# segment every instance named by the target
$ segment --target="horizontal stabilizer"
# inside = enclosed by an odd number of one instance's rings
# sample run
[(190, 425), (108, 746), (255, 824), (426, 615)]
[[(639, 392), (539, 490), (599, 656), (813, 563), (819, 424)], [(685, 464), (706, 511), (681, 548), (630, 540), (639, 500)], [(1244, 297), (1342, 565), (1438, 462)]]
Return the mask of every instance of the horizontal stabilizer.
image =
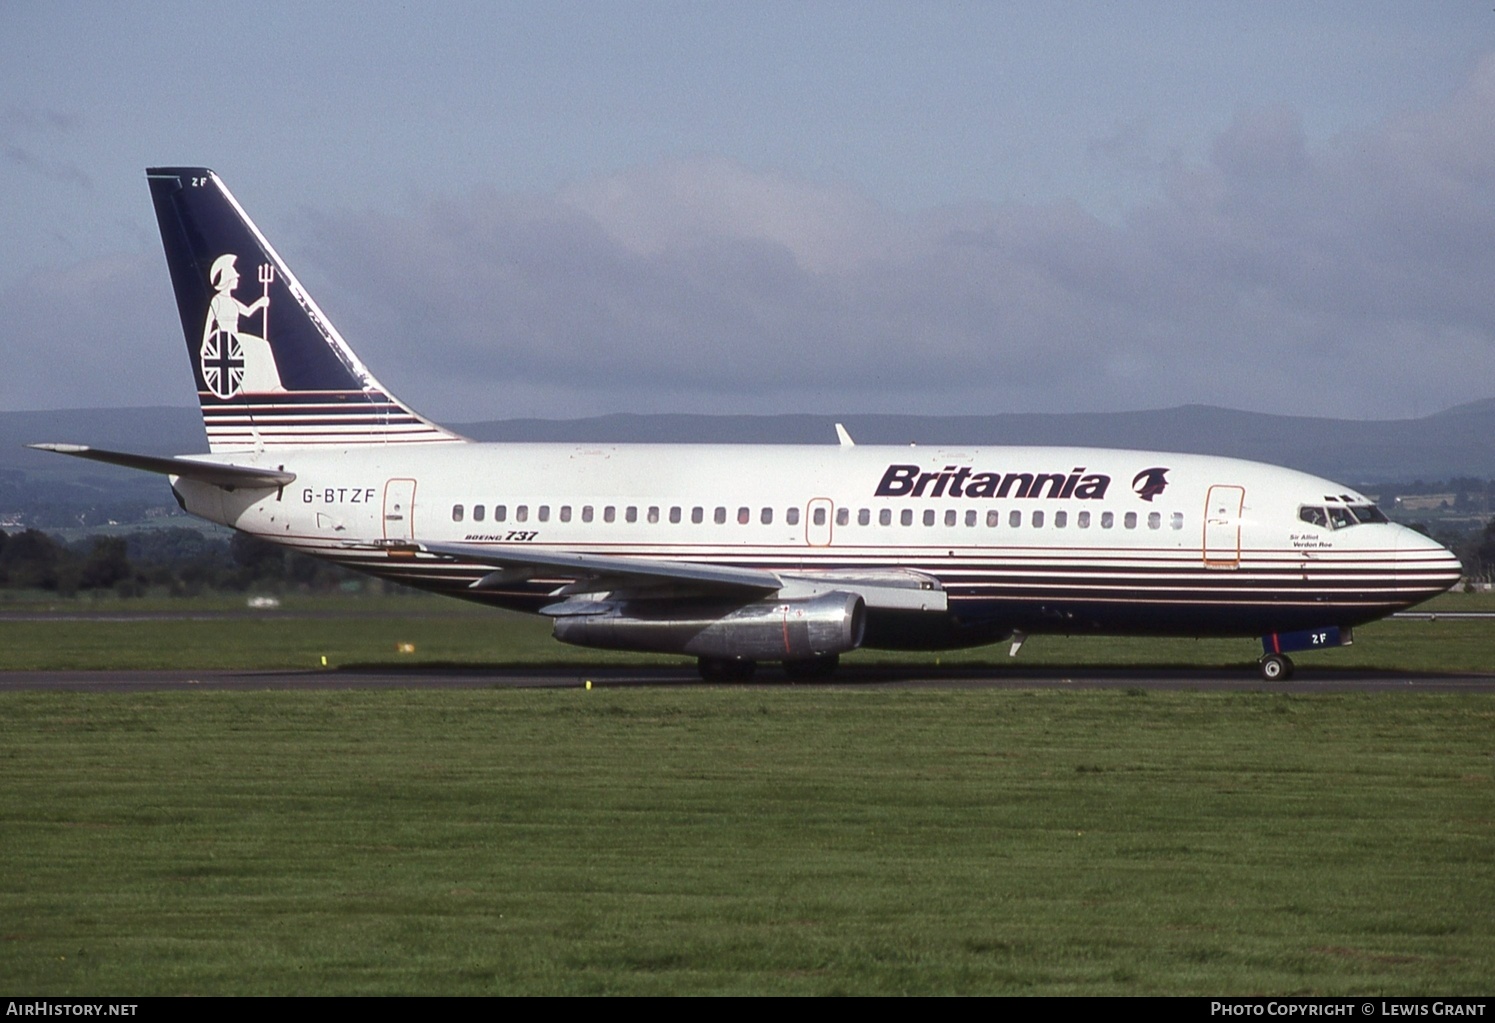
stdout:
[(98, 449), (83, 445), (59, 443), (28, 444), (33, 449), (49, 451), (145, 471), (190, 479), (226, 488), (278, 488), (295, 481), (295, 474), (285, 471), (205, 462), (183, 457), (160, 457)]

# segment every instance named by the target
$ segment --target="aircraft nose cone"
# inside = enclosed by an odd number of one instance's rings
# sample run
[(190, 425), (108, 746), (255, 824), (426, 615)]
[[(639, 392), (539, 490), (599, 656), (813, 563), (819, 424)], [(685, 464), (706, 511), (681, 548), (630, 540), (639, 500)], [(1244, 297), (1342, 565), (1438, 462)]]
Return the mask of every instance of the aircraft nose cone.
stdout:
[(1398, 589), (1417, 600), (1426, 599), (1448, 590), (1458, 583), (1462, 576), (1462, 564), (1449, 549), (1430, 537), (1409, 528), (1402, 527), (1397, 530), (1397, 547), (1396, 556)]

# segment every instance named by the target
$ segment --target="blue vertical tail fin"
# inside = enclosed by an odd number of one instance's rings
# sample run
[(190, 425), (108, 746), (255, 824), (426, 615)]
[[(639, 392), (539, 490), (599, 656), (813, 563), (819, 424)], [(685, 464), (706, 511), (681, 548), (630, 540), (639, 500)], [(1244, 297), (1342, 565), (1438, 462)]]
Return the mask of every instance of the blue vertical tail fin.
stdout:
[(366, 369), (216, 175), (207, 168), (149, 168), (147, 175), (202, 409), (210, 450), (216, 453), (318, 445), (402, 444), (459, 441), (463, 438), (427, 420), (396, 399)]

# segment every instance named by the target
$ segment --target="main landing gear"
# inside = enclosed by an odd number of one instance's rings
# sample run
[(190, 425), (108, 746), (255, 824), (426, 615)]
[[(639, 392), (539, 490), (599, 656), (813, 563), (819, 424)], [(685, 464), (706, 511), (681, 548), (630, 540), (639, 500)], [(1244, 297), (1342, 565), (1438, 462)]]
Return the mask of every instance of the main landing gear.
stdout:
[(711, 657), (700, 657), (698, 661), (698, 669), (703, 680), (712, 682), (735, 681), (746, 681), (752, 678), (756, 668), (756, 662), (744, 659)]
[(1286, 654), (1274, 653), (1262, 657), (1259, 663), (1259, 670), (1263, 680), (1270, 682), (1286, 681), (1291, 678), (1294, 670), (1294, 665), (1291, 659)]
[[(754, 677), (756, 662), (744, 659), (713, 657), (700, 657), (698, 661), (698, 669), (702, 678), (707, 681), (716, 682), (745, 681)], [(801, 659), (784, 661), (782, 665), (785, 675), (792, 680), (810, 680), (826, 678), (834, 672), (839, 662), (839, 655), (829, 654)]]
[(809, 680), (826, 678), (834, 672), (839, 662), (839, 654), (828, 654), (801, 660), (784, 661), (782, 667), (786, 676), (792, 680)]

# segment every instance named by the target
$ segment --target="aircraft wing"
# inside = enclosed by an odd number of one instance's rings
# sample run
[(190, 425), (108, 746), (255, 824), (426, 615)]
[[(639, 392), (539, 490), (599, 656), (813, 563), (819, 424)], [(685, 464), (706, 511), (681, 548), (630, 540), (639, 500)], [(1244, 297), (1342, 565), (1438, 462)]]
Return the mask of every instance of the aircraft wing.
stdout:
[(526, 548), (498, 548), (468, 544), (420, 542), (419, 549), (441, 557), (493, 566), (499, 570), (473, 583), (473, 589), (484, 589), (535, 574), (558, 574), (569, 577), (573, 576), (579, 581), (564, 588), (567, 592), (599, 591), (674, 582), (692, 584), (714, 590), (740, 591), (746, 595), (760, 595), (777, 591), (784, 584), (777, 574), (765, 571), (676, 561), (552, 551)]
[(78, 444), (41, 443), (28, 445), (35, 449), (49, 451), (145, 471), (195, 480), (229, 489), (241, 487), (274, 489), (287, 485), (296, 479), (295, 474), (287, 471), (200, 461), (187, 457), (161, 457), (106, 450)]
[[(554, 595), (565, 599), (580, 594), (623, 591), (646, 592), (670, 585), (716, 595), (737, 593), (749, 600), (773, 594), (789, 599), (829, 592), (853, 592), (861, 595), (868, 607), (941, 612), (947, 610), (947, 595), (934, 577), (905, 568), (832, 571), (774, 571), (682, 561), (519, 548), (499, 548), (457, 543), (422, 542), (415, 544), (418, 549), (440, 557), (492, 566), (496, 569), (471, 585), (475, 589), (493, 588), (537, 575), (556, 574), (577, 580), (558, 589)], [(569, 614), (564, 602), (545, 609), (550, 614)]]

